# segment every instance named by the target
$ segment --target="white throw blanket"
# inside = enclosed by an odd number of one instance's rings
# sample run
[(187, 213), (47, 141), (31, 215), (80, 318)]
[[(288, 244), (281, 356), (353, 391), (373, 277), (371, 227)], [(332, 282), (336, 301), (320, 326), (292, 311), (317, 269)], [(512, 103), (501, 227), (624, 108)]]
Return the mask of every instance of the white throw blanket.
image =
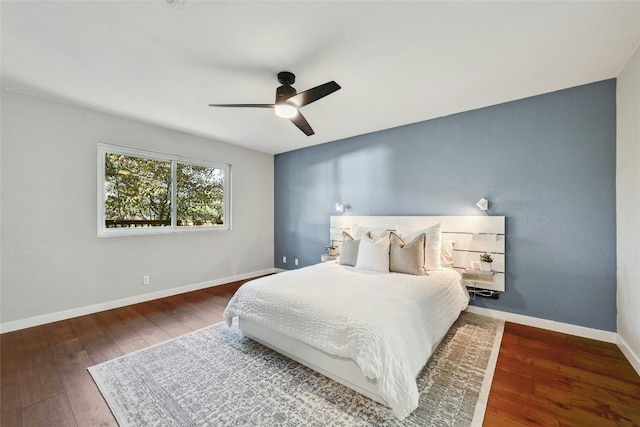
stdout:
[(229, 302), (224, 314), (229, 326), (233, 317), (237, 316), (258, 322), (288, 336), (295, 338), (330, 354), (353, 359), (368, 378), (377, 380), (380, 394), (398, 417), (402, 419), (418, 407), (419, 395), (415, 378), (426, 363), (440, 341), (468, 303), (469, 297), (458, 273), (450, 269), (433, 272), (428, 276), (417, 276), (395, 273), (377, 273), (362, 271), (332, 263), (321, 264), (264, 277), (244, 284)]

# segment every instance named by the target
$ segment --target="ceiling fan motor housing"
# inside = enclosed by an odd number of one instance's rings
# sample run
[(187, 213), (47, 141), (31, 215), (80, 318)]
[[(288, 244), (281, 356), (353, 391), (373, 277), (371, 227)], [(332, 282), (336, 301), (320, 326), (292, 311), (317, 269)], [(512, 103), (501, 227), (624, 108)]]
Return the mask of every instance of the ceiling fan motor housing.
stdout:
[(292, 86), (286, 85), (282, 85), (276, 89), (276, 93), (275, 104), (285, 103), (288, 99), (297, 94), (296, 90)]
[(278, 81), (283, 85), (276, 89), (276, 93), (275, 104), (283, 103), (293, 96), (297, 94), (297, 91), (291, 86), (295, 81), (295, 74), (288, 72), (284, 71), (279, 73), (278, 74)]
[(292, 72), (283, 71), (278, 73), (277, 77), (279, 82), (283, 85), (291, 85), (295, 83), (295, 76)]

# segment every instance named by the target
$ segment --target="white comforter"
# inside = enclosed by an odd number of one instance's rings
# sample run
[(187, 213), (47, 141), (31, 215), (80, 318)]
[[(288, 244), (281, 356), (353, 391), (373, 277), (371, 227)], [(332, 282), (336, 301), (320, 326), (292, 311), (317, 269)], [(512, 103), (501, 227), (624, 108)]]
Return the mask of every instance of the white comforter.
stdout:
[(279, 332), (304, 342), (330, 354), (353, 359), (368, 378), (377, 380), (380, 394), (400, 419), (404, 418), (418, 406), (419, 394), (416, 382), (416, 377), (452, 324), (468, 304), (469, 297), (457, 272), (450, 269), (433, 272), (428, 276), (414, 276), (396, 273), (377, 273), (361, 271), (329, 262), (265, 277), (244, 284), (229, 302), (224, 314), (228, 324), (236, 316), (256, 321)]

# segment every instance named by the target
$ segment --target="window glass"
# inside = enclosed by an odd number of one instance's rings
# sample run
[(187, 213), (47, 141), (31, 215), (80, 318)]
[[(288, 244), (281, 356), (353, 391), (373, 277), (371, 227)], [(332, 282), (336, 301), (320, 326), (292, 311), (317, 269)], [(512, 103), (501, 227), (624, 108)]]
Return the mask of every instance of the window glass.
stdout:
[(143, 158), (111, 153), (105, 153), (105, 228), (140, 227), (171, 227), (171, 162)]
[(224, 224), (224, 171), (217, 168), (178, 163), (177, 168), (177, 226), (214, 226)]
[(182, 230), (211, 229), (230, 230), (229, 182), (230, 178), (230, 166), (194, 159), (192, 160), (165, 154), (99, 143), (99, 191), (98, 234), (102, 236), (158, 233)]

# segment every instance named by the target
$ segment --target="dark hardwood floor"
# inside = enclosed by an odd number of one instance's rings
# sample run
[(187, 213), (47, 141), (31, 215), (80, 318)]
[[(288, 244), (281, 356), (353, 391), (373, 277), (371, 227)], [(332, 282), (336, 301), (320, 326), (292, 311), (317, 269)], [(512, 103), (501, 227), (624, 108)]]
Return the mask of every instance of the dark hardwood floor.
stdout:
[[(221, 321), (224, 307), (243, 281), (220, 286), (0, 335), (1, 360), (1, 422), (2, 427), (19, 426), (117, 426), (115, 421), (86, 368), (93, 365)], [(618, 348), (614, 345), (515, 324), (507, 323), (483, 426), (640, 426), (640, 379)]]
[(616, 345), (512, 323), (506, 324), (483, 426), (539, 426), (575, 427), (640, 426), (640, 378)]

